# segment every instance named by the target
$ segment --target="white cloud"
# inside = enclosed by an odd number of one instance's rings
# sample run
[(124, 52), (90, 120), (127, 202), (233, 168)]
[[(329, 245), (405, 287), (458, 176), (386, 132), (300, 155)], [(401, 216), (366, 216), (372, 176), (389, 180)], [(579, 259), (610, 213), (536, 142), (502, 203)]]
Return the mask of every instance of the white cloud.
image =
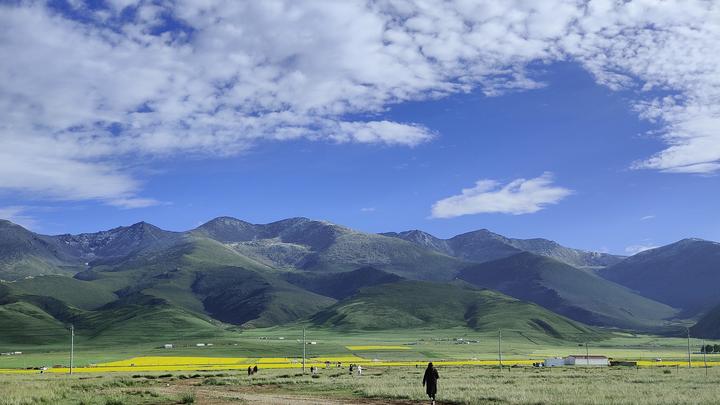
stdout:
[(645, 221), (654, 219), (657, 217), (654, 215), (647, 215), (640, 218), (641, 221)]
[(517, 179), (505, 185), (499, 183), (493, 180), (479, 180), (474, 187), (462, 190), (461, 194), (443, 199), (435, 203), (432, 208), (432, 218), (451, 218), (466, 215), (486, 213), (500, 213), (516, 215), (534, 213), (543, 209), (550, 204), (555, 204), (572, 193), (569, 189), (553, 185), (552, 175), (545, 172), (542, 176), (531, 179)]
[[(413, 146), (433, 138), (433, 132), (418, 124), (378, 120), (348, 122), (347, 116), (372, 116), (393, 104), (479, 89), (490, 95), (541, 87), (528, 67), (531, 62), (573, 61), (582, 65), (604, 86), (634, 91), (635, 108), (642, 118), (658, 122), (666, 147), (653, 156), (639, 159), (632, 167), (682, 173), (710, 173), (720, 169), (720, 3), (700, 0), (571, 1), (464, 1), (430, 2), (422, 0), (330, 1), (295, 2), (290, 0), (244, 1), (216, 0), (182, 0), (158, 6), (144, 1), (114, 0), (110, 9), (94, 11), (76, 0), (71, 3), (88, 17), (82, 21), (71, 20), (35, 1), (0, 5), (0, 108), (0, 139), (4, 156), (14, 158), (0, 166), (0, 187), (48, 198), (118, 200), (140, 198), (141, 185), (122, 163), (189, 154), (226, 155), (242, 152), (260, 140), (306, 139)], [(163, 18), (169, 15), (190, 29), (186, 32), (162, 33)], [(650, 89), (659, 89), (667, 96), (657, 97)]]
[(376, 210), (376, 208), (374, 207), (364, 207), (359, 210), (362, 212), (375, 212)]
[(0, 219), (4, 219), (29, 229), (34, 228), (37, 224), (36, 220), (31, 216), (27, 214), (27, 207), (21, 206), (8, 206), (4, 207), (0, 207)]
[(659, 246), (651, 245), (630, 245), (625, 248), (625, 252), (631, 255), (632, 255), (648, 250), (654, 249), (658, 247)]

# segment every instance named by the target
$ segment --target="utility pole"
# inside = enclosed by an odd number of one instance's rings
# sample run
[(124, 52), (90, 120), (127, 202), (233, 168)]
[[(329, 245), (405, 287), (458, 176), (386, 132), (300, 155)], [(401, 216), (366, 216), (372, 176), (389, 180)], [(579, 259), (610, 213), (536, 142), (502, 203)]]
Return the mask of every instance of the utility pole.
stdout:
[(69, 373), (72, 374), (73, 370), (74, 362), (74, 325), (71, 324), (70, 328), (71, 334), (71, 348), (70, 365), (70, 369)]
[(590, 365), (589, 356), (589, 350), (588, 343), (586, 340), (585, 344), (586, 350), (586, 365), (588, 366)]
[(691, 361), (690, 342), (690, 331), (688, 326), (687, 331), (687, 348), (688, 364), (688, 368), (691, 368)]
[(305, 374), (306, 354), (306, 343), (305, 328), (303, 328), (303, 353), (302, 366), (302, 370), (303, 374)]
[(705, 341), (703, 338), (702, 343), (702, 345), (703, 359), (705, 371), (706, 379), (708, 375), (707, 363), (706, 356), (707, 349), (705, 345)]
[(499, 368), (501, 372), (502, 370), (503, 365), (502, 362), (502, 349), (501, 345), (502, 337), (502, 333), (500, 329), (498, 332), (498, 350)]

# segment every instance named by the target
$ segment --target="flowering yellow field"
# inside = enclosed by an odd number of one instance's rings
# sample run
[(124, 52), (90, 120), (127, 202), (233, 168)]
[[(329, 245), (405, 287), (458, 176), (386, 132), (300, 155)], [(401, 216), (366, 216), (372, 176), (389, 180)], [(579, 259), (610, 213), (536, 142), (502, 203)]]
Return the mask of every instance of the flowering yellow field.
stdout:
[(180, 357), (158, 356), (146, 356), (144, 357), (135, 357), (128, 359), (117, 361), (97, 364), (98, 367), (121, 367), (144, 366), (165, 366), (170, 365), (174, 366), (189, 365), (209, 365), (232, 364), (237, 364), (246, 360), (246, 358), (234, 358), (212, 357)]
[(347, 349), (353, 351), (370, 351), (379, 350), (377, 351), (386, 350), (410, 350), (410, 347), (406, 346), (392, 345), (359, 345), (355, 346), (346, 346)]
[[(297, 358), (243, 358), (146, 356), (82, 367), (77, 367), (72, 370), (77, 373), (139, 372), (201, 371), (244, 370), (251, 366), (257, 365), (260, 369), (296, 369), (302, 367), (302, 360)], [(372, 360), (357, 356), (339, 356), (310, 358), (306, 360), (306, 367), (314, 366), (324, 368), (327, 361), (333, 364), (340, 362), (346, 367), (350, 362), (367, 367), (424, 367), (427, 361), (388, 361)], [(441, 360), (432, 362), (438, 366), (498, 366), (497, 360)], [(687, 362), (679, 361), (637, 361), (639, 367), (682, 367), (687, 366)], [(544, 361), (541, 359), (511, 359), (502, 361), (504, 366), (529, 366), (535, 363)], [(13, 369), (0, 369), (0, 374), (38, 374), (39, 370)], [(44, 371), (48, 373), (69, 373), (69, 368), (52, 368)], [(692, 361), (692, 367), (697, 368), (703, 367), (705, 363), (700, 361)], [(707, 362), (708, 366), (720, 366), (720, 361)]]

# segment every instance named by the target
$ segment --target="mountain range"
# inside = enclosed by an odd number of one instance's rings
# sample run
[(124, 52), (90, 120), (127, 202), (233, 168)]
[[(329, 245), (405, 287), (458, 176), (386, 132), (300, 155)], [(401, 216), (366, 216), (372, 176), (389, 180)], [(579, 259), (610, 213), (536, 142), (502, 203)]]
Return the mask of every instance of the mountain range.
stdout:
[[(73, 322), (79, 333), (99, 342), (139, 338), (130, 332), (152, 324), (152, 332), (139, 334), (142, 339), (157, 339), (169, 333), (185, 336), (209, 336), (234, 328), (261, 327), (297, 323), (348, 330), (371, 329), (460, 327), (481, 330), (511, 328), (556, 338), (581, 333), (598, 333), (597, 327), (670, 333), (679, 322), (711, 316), (720, 299), (711, 287), (719, 281), (720, 244), (699, 240), (686, 240), (628, 258), (568, 248), (546, 239), (512, 239), (482, 229), (442, 240), (422, 231), (377, 234), (361, 232), (333, 223), (296, 217), (267, 224), (254, 224), (230, 217), (219, 217), (187, 232), (169, 232), (144, 222), (100, 232), (75, 235), (39, 235), (8, 221), (0, 221), (0, 280), (0, 340), (28, 342), (28, 333), (41, 343), (57, 329)], [(706, 327), (696, 329), (707, 335), (717, 332), (709, 320)]]

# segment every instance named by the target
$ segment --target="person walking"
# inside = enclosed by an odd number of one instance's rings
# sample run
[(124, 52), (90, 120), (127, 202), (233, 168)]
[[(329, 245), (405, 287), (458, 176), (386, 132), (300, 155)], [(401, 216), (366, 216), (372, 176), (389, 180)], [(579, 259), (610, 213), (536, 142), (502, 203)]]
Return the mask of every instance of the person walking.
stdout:
[(431, 400), (431, 404), (435, 405), (435, 397), (437, 393), (437, 380), (439, 379), (439, 375), (437, 371), (433, 365), (431, 361), (426, 368), (422, 382), (422, 383), (426, 388), (426, 392)]

